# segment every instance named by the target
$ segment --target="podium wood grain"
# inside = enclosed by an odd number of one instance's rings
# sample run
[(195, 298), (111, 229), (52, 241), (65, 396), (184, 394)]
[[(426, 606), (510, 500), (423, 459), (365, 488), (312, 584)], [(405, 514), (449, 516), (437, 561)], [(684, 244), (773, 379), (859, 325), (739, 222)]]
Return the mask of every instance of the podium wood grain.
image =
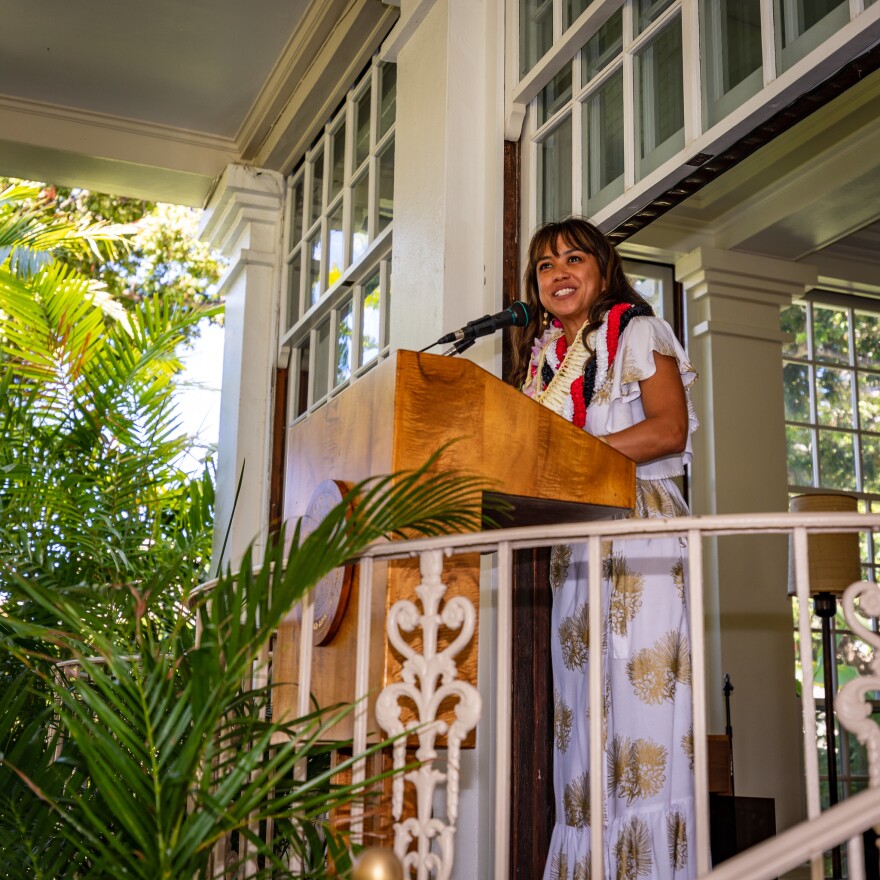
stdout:
[[(437, 469), (455, 468), (483, 477), (489, 494), (502, 494), (514, 502), (513, 525), (595, 518), (635, 505), (635, 463), (468, 361), (400, 350), (288, 432), (284, 503), (285, 519), (302, 516), (314, 489), (322, 479), (336, 479), (352, 485), (368, 477), (418, 468), (432, 454), (451, 441), (436, 464)], [(402, 659), (386, 640), (384, 627), (388, 608), (401, 598), (416, 599), (413, 588), (418, 582), (418, 562), (388, 564), (386, 589), (385, 566), (377, 565), (371, 610), (370, 731), (377, 730), (373, 710), (377, 691), (399, 676)], [(346, 616), (333, 642), (313, 650), (312, 693), (320, 706), (354, 699), (357, 610), (360, 583), (356, 576)], [(275, 710), (281, 718), (295, 715), (299, 625), (291, 621), (280, 627), (273, 656), (273, 681), (286, 683), (275, 693)], [(479, 557), (471, 554), (447, 560), (444, 570), (447, 596), (465, 595), (479, 608)], [(475, 684), (477, 669), (477, 637), (458, 661), (460, 675)], [(331, 731), (333, 740), (352, 736), (351, 716)]]

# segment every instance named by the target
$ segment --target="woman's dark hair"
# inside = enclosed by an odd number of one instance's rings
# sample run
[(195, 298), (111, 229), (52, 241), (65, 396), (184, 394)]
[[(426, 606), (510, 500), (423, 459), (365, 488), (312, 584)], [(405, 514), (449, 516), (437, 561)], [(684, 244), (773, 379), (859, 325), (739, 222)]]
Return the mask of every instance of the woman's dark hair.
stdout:
[(600, 325), (606, 312), (621, 301), (646, 306), (646, 302), (633, 288), (623, 271), (621, 260), (613, 245), (596, 226), (581, 217), (569, 217), (561, 221), (544, 223), (533, 233), (528, 250), (528, 260), (523, 279), (523, 299), (528, 305), (532, 317), (526, 327), (512, 327), (512, 366), (509, 381), (517, 387), (521, 387), (526, 379), (533, 340), (542, 335), (544, 308), (538, 297), (537, 265), (540, 258), (550, 252), (558, 256), (557, 244), (560, 239), (569, 246), (583, 251), (596, 259), (604, 282), (604, 290), (591, 305), (583, 332), (584, 336)]

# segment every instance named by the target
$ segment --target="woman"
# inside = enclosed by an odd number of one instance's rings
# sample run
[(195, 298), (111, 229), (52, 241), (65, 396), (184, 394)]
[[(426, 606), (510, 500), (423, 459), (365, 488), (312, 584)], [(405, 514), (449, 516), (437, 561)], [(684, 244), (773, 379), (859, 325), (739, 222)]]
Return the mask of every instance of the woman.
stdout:
[[(539, 227), (531, 240), (524, 295), (534, 317), (515, 337), (515, 380), (525, 393), (636, 461), (636, 517), (664, 517), (687, 514), (686, 506), (672, 478), (682, 474), (691, 457), (689, 435), (698, 425), (685, 391), (697, 376), (671, 329), (630, 286), (613, 245), (591, 224), (577, 217)], [(604, 859), (608, 878), (692, 878), (696, 873), (693, 845), (693, 738), (685, 581), (686, 548), (678, 537), (609, 542), (603, 549), (602, 627), (605, 684), (603, 704), (605, 818)], [(551, 561), (552, 615), (552, 658), (554, 685), (554, 776), (556, 820), (543, 880), (586, 880), (590, 875), (588, 643), (588, 601), (586, 545), (554, 547)]]

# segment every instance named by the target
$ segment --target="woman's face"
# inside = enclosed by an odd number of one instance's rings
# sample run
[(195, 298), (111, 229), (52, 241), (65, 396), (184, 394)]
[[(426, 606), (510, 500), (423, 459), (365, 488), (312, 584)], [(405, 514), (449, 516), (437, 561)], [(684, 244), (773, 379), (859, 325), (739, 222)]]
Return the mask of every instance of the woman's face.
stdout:
[(540, 302), (545, 309), (559, 319), (563, 326), (567, 340), (571, 345), (577, 332), (587, 320), (590, 307), (605, 287), (599, 264), (594, 256), (571, 245), (560, 235), (556, 242), (556, 256), (548, 249), (536, 262), (537, 282)]

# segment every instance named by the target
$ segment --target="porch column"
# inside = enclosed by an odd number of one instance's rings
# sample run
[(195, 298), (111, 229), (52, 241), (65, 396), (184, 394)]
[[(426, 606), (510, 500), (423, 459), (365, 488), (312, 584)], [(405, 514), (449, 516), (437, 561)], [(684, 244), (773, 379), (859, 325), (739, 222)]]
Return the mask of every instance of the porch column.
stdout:
[[(701, 376), (691, 390), (701, 425), (694, 439), (693, 505), (696, 515), (787, 510), (787, 478), (781, 342), (778, 310), (817, 282), (817, 269), (787, 261), (703, 247), (684, 256), (676, 263), (676, 276), (685, 288), (689, 327), (689, 352)], [(720, 713), (722, 673), (729, 673), (735, 689), (731, 702), (737, 794), (776, 799), (777, 831), (796, 823), (804, 814), (802, 737), (795, 683), (792, 612), (787, 593), (787, 540), (777, 536), (720, 538), (706, 544), (707, 641), (715, 647), (707, 674), (710, 704), (716, 707), (709, 731), (723, 733), (724, 720)]]
[[(501, 0), (402, 0), (400, 21), (383, 45), (382, 58), (397, 63), (397, 111), (395, 148), (393, 282), (390, 340), (392, 348), (420, 349), (471, 319), (501, 309), (501, 214), (503, 175), (502, 83), (503, 13)], [(500, 343), (482, 339), (466, 355), (490, 370), (497, 355), (496, 373), (500, 371)]]
[[(281, 225), (284, 186), (282, 176), (276, 172), (229, 164), (210, 200), (203, 218), (201, 237), (231, 261), (218, 287), (226, 303), (215, 526), (212, 573), (229, 563), (236, 567), (249, 543), (266, 539), (269, 511), (269, 474), (271, 457), (273, 389), (277, 352)], [(229, 538), (222, 560), (218, 557), (228, 528)], [(242, 486), (236, 503), (235, 497), (240, 478)]]

